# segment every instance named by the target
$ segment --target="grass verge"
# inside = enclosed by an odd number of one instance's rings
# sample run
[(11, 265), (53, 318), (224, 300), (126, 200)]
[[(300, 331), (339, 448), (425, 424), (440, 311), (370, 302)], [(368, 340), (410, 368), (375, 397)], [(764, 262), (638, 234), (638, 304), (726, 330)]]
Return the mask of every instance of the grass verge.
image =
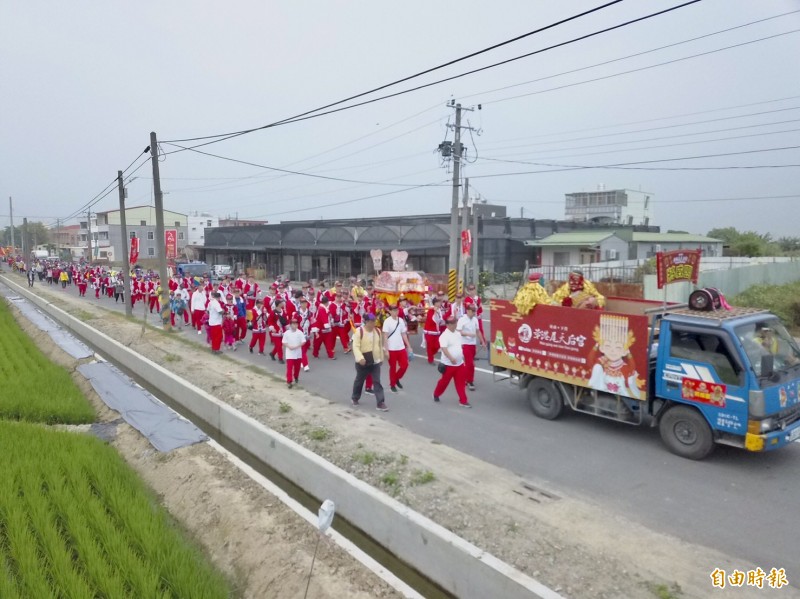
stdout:
[(0, 393), (0, 418), (48, 423), (78, 424), (94, 422), (95, 417), (94, 411), (74, 382), (67, 370), (49, 361), (20, 327), (5, 302), (0, 300), (0, 379), (3, 387)]
[(4, 456), (5, 467), (0, 482), (0, 597), (141, 597), (176, 598), (193, 597), (214, 598), (231, 596), (225, 579), (211, 567), (197, 550), (183, 540), (167, 514), (157, 503), (152, 495), (112, 448), (92, 437), (50, 430), (28, 423), (0, 422), (0, 455)]

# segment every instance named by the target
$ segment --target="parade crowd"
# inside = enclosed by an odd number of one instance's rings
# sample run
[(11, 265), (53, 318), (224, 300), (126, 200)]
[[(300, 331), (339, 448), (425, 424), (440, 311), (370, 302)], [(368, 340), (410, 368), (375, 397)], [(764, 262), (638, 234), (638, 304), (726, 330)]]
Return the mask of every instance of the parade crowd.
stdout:
[(363, 392), (375, 395), (377, 410), (388, 411), (381, 376), (382, 365), (387, 364), (389, 388), (394, 394), (404, 387), (402, 381), (414, 356), (408, 335), (420, 333), (428, 364), (434, 365), (439, 354), (438, 368), (441, 376), (433, 392), (433, 400), (438, 402), (452, 381), (461, 406), (471, 408), (466, 392), (474, 390), (475, 359), (478, 346), (486, 347), (481, 316), (484, 308), (474, 285), (469, 286), (450, 303), (444, 291), (437, 293), (429, 290), (416, 304), (403, 295), (377, 293), (370, 282), (351, 279), (346, 287), (340, 280), (329, 286), (323, 281), (315, 288), (311, 283), (291, 284), (280, 277), (263, 290), (251, 276), (225, 277), (217, 281), (175, 273), (168, 281), (169, 305), (161, 307), (162, 284), (157, 273), (138, 270), (130, 275), (130, 284), (126, 286), (122, 275), (107, 268), (86, 265), (37, 263), (27, 269), (28, 283), (32, 287), (37, 279), (44, 284), (76, 288), (79, 297), (92, 296), (120, 302), (129, 301), (134, 308), (143, 303), (145, 310), (169, 318), (173, 327), (192, 327), (205, 340), (214, 355), (236, 351), (241, 348), (284, 364), (287, 387), (291, 389), (311, 367), (309, 358), (336, 360), (339, 345), (343, 354), (353, 354), (356, 373), (351, 396), (352, 406), (358, 406)]

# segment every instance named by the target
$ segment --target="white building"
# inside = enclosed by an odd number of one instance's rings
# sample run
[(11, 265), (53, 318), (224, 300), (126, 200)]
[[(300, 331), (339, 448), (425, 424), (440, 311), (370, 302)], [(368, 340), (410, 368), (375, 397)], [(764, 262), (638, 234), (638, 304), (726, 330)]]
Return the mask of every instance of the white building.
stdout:
[(205, 242), (205, 229), (210, 228), (215, 228), (220, 226), (218, 217), (205, 213), (195, 213), (188, 215), (187, 219), (188, 225), (188, 245), (195, 246), (203, 246)]
[(654, 193), (626, 189), (606, 190), (601, 186), (598, 190), (589, 192), (580, 192), (565, 194), (565, 216), (567, 220), (601, 224), (638, 225), (649, 225)]

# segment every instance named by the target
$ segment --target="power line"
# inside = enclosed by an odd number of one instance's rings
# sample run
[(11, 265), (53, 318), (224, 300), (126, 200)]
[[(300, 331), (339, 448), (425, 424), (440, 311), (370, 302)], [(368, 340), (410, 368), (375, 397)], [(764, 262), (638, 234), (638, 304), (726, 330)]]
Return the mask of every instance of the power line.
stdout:
[(219, 134), (190, 138), (167, 140), (172, 143), (198, 141), (223, 137), (227, 138), (253, 132), (271, 127), (309, 115), (393, 86), (458, 63), (513, 43), (569, 22), (599, 11), (619, 3), (624, 0), (613, 0), (604, 4), (561, 20), (474, 52), (391, 82), (371, 89), (299, 114), (288, 118), (255, 128)]
[(578, 137), (552, 142), (540, 142), (532, 144), (525, 144), (509, 146), (504, 147), (503, 149), (513, 149), (547, 145), (554, 143), (565, 143), (584, 140), (605, 138), (651, 131), (657, 131), (676, 128), (731, 120), (795, 110), (799, 110), (800, 106), (791, 107), (751, 113), (740, 115), (736, 115), (683, 123), (679, 123), (626, 131), (587, 136)]
[[(800, 95), (794, 95), (780, 98), (706, 110), (659, 117), (655, 117), (647, 119), (588, 128), (568, 130), (561, 131), (544, 134), (499, 140), (496, 142), (490, 142), (485, 145), (503, 144), (509, 142), (555, 136), (573, 133), (580, 133), (592, 131), (647, 123), (659, 121), (724, 111), (778, 102), (800, 98)], [(544, 143), (561, 143), (567, 140), (557, 141)]]
[[(740, 139), (773, 135), (783, 134), (800, 131), (800, 128), (795, 128), (769, 132), (764, 132), (744, 135), (732, 136), (710, 139), (649, 146), (627, 148), (612, 150), (548, 157), (538, 157), (539, 160), (556, 159), (602, 155), (613, 153), (627, 152), (674, 147)], [(618, 142), (615, 144), (600, 144), (594, 147), (600, 147), (606, 145), (617, 145), (620, 143), (633, 143), (646, 140), (637, 140), (626, 142)], [(499, 160), (501, 157), (485, 157), (486, 159), (495, 160)], [(568, 150), (566, 149), (556, 149), (555, 151)], [(794, 122), (800, 121), (800, 119), (795, 119)], [(673, 136), (667, 136), (665, 139)]]
[(470, 175), (470, 179), (489, 178), (504, 176), (524, 175), (574, 170), (597, 169), (644, 170), (721, 170), (798, 167), (798, 164), (707, 167), (657, 167), (639, 168), (630, 165), (650, 164), (655, 163), (721, 157), (768, 152), (800, 149), (800, 145), (783, 147), (724, 153), (651, 160), (619, 163), (604, 165), (572, 165), (493, 159), (484, 158), (484, 160), (491, 160), (497, 162), (522, 164), (551, 167), (556, 167), (555, 170), (526, 171), (506, 173), (500, 173), (481, 175)]
[(357, 180), (334, 177), (299, 171), (278, 168), (223, 156), (206, 152), (189, 147), (184, 147), (177, 144), (167, 142), (163, 142), (164, 144), (180, 148), (211, 157), (232, 162), (265, 169), (267, 170), (290, 174), (340, 182), (355, 183), (365, 185), (407, 186), (408, 184), (383, 183), (379, 182)]
[[(463, 97), (462, 99), (470, 98), (531, 84), (558, 77), (606, 65), (670, 48), (700, 40), (771, 20), (779, 18), (800, 12), (800, 9), (798, 9), (749, 22), (677, 42), (609, 60), (543, 77), (468, 95)], [(489, 104), (494, 103), (491, 101), (487, 101), (483, 104)]]
[[(406, 94), (415, 91), (480, 72), (561, 47), (658, 16), (683, 8), (701, 1), (702, 0), (689, 0), (688, 2), (634, 19), (566, 41), (515, 57), (435, 81), (343, 107), (320, 112), (324, 107), (304, 113), (300, 115), (259, 127), (230, 134), (223, 134), (175, 141), (190, 141), (217, 138), (194, 146), (195, 148), (226, 140), (237, 136), (268, 128), (320, 117)], [(329, 105), (333, 106), (348, 100), (343, 100)], [(360, 97), (370, 92), (366, 92), (353, 97)]]
[(784, 32), (720, 48), (641, 67), (577, 82), (554, 87), (491, 101), (484, 102), (483, 104), (488, 105), (517, 99), (569, 88), (639, 72), (688, 60), (721, 52), (727, 50), (736, 48), (800, 32), (800, 28)]

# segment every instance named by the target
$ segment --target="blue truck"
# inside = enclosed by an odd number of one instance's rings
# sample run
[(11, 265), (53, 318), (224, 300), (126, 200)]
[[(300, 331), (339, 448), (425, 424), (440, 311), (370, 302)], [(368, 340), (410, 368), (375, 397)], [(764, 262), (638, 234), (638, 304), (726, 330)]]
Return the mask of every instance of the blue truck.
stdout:
[(585, 310), (561, 306), (537, 305), (527, 314), (520, 314), (511, 302), (492, 299), (490, 306), (493, 339), (489, 358), (497, 378), (509, 379), (526, 391), (531, 408), (539, 418), (558, 419), (567, 409), (625, 423), (658, 427), (663, 442), (671, 452), (689, 459), (704, 459), (720, 443), (758, 452), (775, 450), (800, 439), (800, 348), (781, 321), (768, 311), (746, 308), (697, 310), (687, 305), (664, 306), (654, 302), (609, 297), (604, 310)]

